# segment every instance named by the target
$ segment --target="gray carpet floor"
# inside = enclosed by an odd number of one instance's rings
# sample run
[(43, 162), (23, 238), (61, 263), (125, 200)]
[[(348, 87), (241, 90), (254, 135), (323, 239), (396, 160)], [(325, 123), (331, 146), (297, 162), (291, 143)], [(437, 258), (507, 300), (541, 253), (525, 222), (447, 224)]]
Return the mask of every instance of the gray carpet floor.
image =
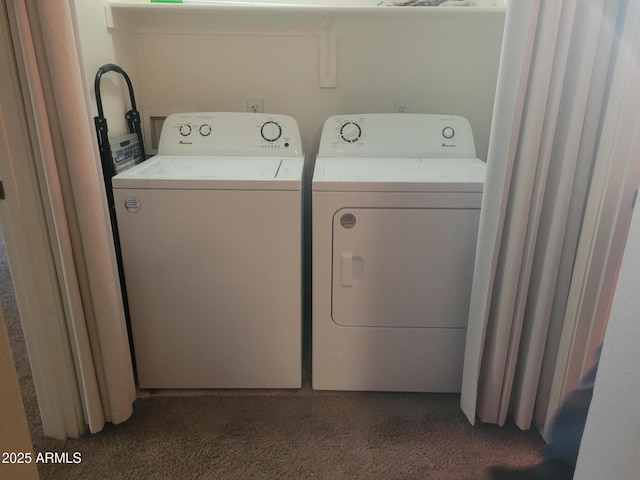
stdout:
[(100, 433), (62, 441), (44, 437), (4, 249), (0, 235), (0, 303), (6, 320), (35, 452), (80, 453), (82, 461), (78, 464), (38, 464), (41, 479), (223, 479), (227, 480), (274, 479), (452, 480), (481, 479), (484, 467), (498, 463), (524, 465), (537, 462), (542, 439), (536, 431), (522, 432), (510, 423), (501, 428), (491, 425), (470, 425), (460, 410), (458, 395), (350, 392), (315, 392), (309, 386), (309, 361), (305, 362), (304, 388), (294, 391), (201, 391), (179, 396), (174, 392), (143, 392), (135, 403), (133, 416), (122, 425), (109, 425)]

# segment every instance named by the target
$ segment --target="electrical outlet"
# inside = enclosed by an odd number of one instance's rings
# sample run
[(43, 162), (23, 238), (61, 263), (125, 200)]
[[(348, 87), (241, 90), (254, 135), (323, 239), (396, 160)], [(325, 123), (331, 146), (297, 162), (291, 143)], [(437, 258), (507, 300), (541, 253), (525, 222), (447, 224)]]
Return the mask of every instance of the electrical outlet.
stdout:
[(249, 112), (256, 113), (260, 113), (264, 111), (263, 99), (257, 98), (251, 98), (246, 100), (247, 107), (247, 111)]
[(394, 99), (394, 112), (397, 113), (410, 113), (411, 109), (410, 102), (397, 99)]

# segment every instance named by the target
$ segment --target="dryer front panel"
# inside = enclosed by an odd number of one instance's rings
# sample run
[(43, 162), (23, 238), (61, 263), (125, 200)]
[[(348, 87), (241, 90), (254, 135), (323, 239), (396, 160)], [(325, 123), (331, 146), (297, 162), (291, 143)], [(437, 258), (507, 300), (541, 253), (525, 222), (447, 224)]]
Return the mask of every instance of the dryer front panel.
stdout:
[(347, 327), (466, 328), (467, 324), (480, 209), (408, 208), (341, 208), (333, 217), (332, 318), (336, 324)]

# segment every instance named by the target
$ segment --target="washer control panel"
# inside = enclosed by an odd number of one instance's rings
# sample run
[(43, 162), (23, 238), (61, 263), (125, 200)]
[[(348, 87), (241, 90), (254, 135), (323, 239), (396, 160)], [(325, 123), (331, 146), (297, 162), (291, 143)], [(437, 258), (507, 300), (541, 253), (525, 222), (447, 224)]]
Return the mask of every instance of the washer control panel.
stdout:
[(262, 126), (260, 130), (263, 139), (269, 142), (274, 142), (278, 140), (282, 135), (282, 128), (277, 122), (272, 120), (267, 120)]
[(476, 158), (475, 145), (470, 124), (465, 118), (458, 116), (423, 114), (363, 114), (330, 117), (324, 124), (318, 156), (359, 156), (382, 157), (405, 157)]
[(195, 112), (193, 113), (180, 113), (169, 115), (164, 122), (159, 141), (158, 154), (167, 155), (205, 155), (302, 156), (302, 148), (298, 125), (291, 116), (255, 113), (233, 112)]

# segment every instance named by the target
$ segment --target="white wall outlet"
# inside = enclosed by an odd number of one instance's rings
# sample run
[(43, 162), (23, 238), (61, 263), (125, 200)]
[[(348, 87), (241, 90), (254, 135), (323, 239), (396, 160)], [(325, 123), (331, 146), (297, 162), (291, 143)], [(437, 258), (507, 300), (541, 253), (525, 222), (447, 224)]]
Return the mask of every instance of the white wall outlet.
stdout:
[(264, 110), (263, 99), (257, 98), (251, 98), (246, 100), (247, 107), (247, 111), (249, 112), (256, 113), (262, 113)]
[(410, 113), (411, 111), (411, 106), (409, 101), (400, 100), (398, 99), (394, 99), (394, 112), (397, 113)]

